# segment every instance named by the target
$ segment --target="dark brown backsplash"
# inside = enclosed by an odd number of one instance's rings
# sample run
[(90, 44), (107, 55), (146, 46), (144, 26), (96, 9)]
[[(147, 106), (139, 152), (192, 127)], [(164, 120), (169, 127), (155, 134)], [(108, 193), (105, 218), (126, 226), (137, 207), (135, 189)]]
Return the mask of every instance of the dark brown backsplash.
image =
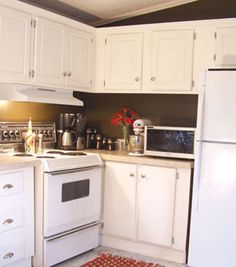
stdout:
[(136, 111), (144, 118), (150, 119), (154, 125), (177, 126), (196, 127), (197, 101), (197, 96), (193, 95), (172, 95), (150, 94), (97, 94), (75, 93), (79, 99), (84, 101), (84, 107), (44, 104), (21, 102), (9, 102), (4, 105), (0, 105), (0, 121), (27, 121), (31, 115), (33, 121), (57, 121), (58, 115), (59, 113), (70, 112), (68, 113), (86, 112), (86, 116), (87, 120), (86, 127), (95, 127), (99, 132), (111, 137), (117, 138), (122, 136), (120, 126), (115, 127), (111, 123), (111, 119), (116, 111), (123, 107), (128, 107)]
[(128, 107), (136, 111), (144, 118), (150, 119), (154, 125), (196, 127), (197, 105), (197, 95), (180, 95), (146, 94), (84, 94), (83, 99), (85, 107), (87, 119), (87, 127), (95, 127), (100, 132), (111, 137), (115, 137), (116, 138), (121, 137), (121, 131), (120, 126), (115, 127), (111, 123), (111, 119), (116, 111), (123, 107)]

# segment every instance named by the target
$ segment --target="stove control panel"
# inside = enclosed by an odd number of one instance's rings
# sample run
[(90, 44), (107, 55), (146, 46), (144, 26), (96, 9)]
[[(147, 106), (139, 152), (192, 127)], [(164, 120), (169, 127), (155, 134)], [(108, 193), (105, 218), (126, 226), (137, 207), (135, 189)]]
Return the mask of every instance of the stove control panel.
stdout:
[[(27, 123), (2, 122), (0, 122), (0, 144), (17, 143), (21, 143), (23, 142), (27, 132)], [(36, 138), (39, 133), (43, 133), (43, 142), (56, 142), (56, 134), (55, 123), (32, 123), (32, 131), (36, 134)]]

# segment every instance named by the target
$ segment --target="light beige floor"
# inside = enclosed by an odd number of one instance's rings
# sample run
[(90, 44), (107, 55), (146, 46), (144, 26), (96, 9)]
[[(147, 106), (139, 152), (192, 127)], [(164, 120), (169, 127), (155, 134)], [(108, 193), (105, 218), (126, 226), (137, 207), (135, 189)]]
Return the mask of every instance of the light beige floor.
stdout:
[(56, 267), (79, 267), (83, 264), (95, 258), (100, 254), (103, 252), (108, 252), (115, 255), (130, 257), (140, 260), (145, 260), (143, 261), (158, 263), (166, 267), (187, 267), (187, 265), (170, 262), (150, 257), (140, 255), (131, 253), (106, 247), (99, 246), (99, 247), (88, 252), (82, 254), (69, 260), (65, 261), (62, 263), (53, 266)]

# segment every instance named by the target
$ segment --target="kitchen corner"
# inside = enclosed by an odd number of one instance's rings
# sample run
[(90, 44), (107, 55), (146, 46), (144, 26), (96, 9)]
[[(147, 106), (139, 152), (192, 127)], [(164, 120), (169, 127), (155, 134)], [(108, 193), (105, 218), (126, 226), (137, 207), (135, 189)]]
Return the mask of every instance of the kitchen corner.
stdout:
[[(152, 257), (152, 263), (140, 263), (154, 267), (236, 267), (235, 238), (236, 152), (236, 104), (236, 49), (236, 1), (191, 0), (175, 1), (164, 0), (159, 2), (181, 2), (181, 5), (129, 18), (124, 13), (118, 22), (115, 18), (101, 20), (107, 5), (116, 11), (136, 1), (117, 1), (115, 5), (88, 1), (54, 0), (0, 0), (0, 267), (79, 267), (80, 260), (97, 249), (114, 250), (114, 254), (127, 253), (129, 257)], [(101, 17), (85, 9), (72, 8), (73, 4), (83, 4), (97, 11), (101, 10)], [(136, 0), (144, 5), (151, 1)], [(84, 18), (89, 24), (82, 23), (80, 16)], [(86, 260), (85, 267), (94, 265)]]

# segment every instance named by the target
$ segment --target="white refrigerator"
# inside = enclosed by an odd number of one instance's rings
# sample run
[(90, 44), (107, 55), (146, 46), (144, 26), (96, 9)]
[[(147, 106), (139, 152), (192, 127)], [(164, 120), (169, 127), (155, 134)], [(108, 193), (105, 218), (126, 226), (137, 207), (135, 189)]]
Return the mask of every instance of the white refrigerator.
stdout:
[(190, 231), (188, 266), (196, 267), (236, 267), (236, 69), (222, 70), (213, 69), (206, 71), (199, 99), (199, 109), (197, 126), (198, 130), (196, 146), (195, 169), (194, 173), (193, 194)]

